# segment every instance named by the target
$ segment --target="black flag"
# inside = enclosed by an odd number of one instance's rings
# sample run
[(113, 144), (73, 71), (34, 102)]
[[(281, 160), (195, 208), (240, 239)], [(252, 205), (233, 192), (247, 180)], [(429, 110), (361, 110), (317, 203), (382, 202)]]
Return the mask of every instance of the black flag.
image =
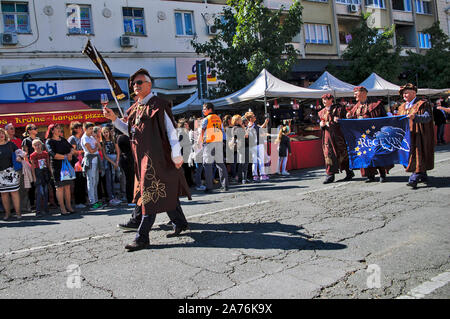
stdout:
[[(97, 67), (105, 76), (111, 87), (112, 95), (113, 93), (118, 100), (125, 98), (125, 95), (113, 77), (110, 69), (100, 54), (91, 43), (89, 39), (82, 53), (88, 56)], [(104, 74), (103, 72), (104, 69)]]

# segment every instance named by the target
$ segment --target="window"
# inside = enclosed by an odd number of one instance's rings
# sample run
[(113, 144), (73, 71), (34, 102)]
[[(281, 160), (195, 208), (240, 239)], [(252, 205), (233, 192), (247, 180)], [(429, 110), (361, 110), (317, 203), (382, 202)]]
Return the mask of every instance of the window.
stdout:
[(431, 14), (431, 5), (430, 1), (420, 0), (415, 0), (416, 7), (416, 11), (417, 13), (426, 14)]
[(411, 12), (412, 10), (411, 0), (392, 0), (393, 9), (407, 12)]
[(431, 47), (431, 38), (429, 34), (421, 32), (418, 32), (419, 43), (419, 47), (422, 49), (430, 49)]
[(132, 35), (145, 35), (145, 29), (144, 8), (137, 8), (123, 7), (123, 16), (124, 30), (125, 34)]
[(359, 4), (361, 3), (360, 0), (336, 0), (337, 3), (348, 4)]
[(13, 2), (1, 2), (1, 8), (3, 17), (4, 27), (4, 32), (29, 33), (31, 32), (29, 20), (29, 12), (27, 3)]
[(384, 0), (366, 0), (365, 2), (366, 6), (368, 6), (376, 8), (385, 8), (385, 5)]
[(327, 0), (308, 0), (306, 1), (317, 2), (323, 2), (327, 3), (329, 1)]
[(69, 34), (93, 34), (92, 29), (91, 8), (89, 5), (85, 5), (69, 4), (66, 9), (67, 17), (67, 25)]
[(176, 35), (181, 36), (193, 36), (194, 34), (193, 12), (186, 12), (176, 11), (175, 13)]
[(329, 34), (329, 26), (327, 25), (315, 24), (310, 24), (306, 23), (304, 24), (305, 28), (305, 39), (306, 43), (321, 44), (330, 44), (331, 42)]

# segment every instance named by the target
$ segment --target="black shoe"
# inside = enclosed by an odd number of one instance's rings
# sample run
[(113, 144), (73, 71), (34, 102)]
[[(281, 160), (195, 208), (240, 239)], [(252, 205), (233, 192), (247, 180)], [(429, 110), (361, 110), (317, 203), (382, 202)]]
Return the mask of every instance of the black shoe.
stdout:
[(133, 241), (131, 244), (128, 244), (124, 247), (130, 252), (135, 251), (143, 249), (147, 249), (150, 245), (151, 244), (147, 243)]
[(368, 177), (367, 178), (365, 182), (367, 183), (370, 183), (375, 182), (375, 177), (374, 176), (370, 176)]
[(328, 175), (323, 183), (324, 184), (326, 184), (334, 182), (334, 175)]
[(349, 171), (348, 173), (347, 171), (346, 177), (342, 180), (347, 181), (353, 180), (352, 179), (355, 175), (353, 171)]
[(213, 192), (212, 189), (205, 189), (204, 192), (205, 194), (209, 194)]
[(386, 176), (381, 176), (380, 179), (380, 181), (378, 182), (382, 183), (386, 182)]
[(405, 185), (412, 187), (412, 189), (417, 189), (417, 182), (411, 181), (413, 182), (409, 182)]
[(176, 237), (180, 235), (182, 231), (185, 231), (189, 229), (189, 226), (187, 225), (185, 225), (180, 227), (176, 226), (175, 229), (175, 231), (173, 233), (166, 235), (167, 238), (171, 238)]
[(130, 221), (126, 222), (128, 223), (122, 224), (118, 224), (117, 227), (123, 230), (133, 231), (137, 231), (138, 227), (139, 229), (139, 224), (130, 220)]

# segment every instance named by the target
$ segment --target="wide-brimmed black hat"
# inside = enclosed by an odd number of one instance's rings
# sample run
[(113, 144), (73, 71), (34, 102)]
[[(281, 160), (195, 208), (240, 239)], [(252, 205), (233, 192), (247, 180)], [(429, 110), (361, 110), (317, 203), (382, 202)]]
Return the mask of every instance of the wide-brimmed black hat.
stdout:
[(402, 95), (403, 93), (403, 91), (408, 90), (415, 90), (413, 91), (417, 92), (417, 88), (414, 84), (410, 83), (408, 83), (400, 87), (399, 94)]

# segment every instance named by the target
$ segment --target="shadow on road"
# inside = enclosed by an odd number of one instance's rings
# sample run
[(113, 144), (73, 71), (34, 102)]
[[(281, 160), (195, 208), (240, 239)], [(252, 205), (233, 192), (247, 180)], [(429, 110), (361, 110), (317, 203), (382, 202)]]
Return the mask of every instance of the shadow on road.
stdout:
[(310, 236), (301, 232), (303, 227), (294, 225), (282, 224), (277, 222), (264, 223), (237, 223), (215, 224), (208, 224), (190, 223), (190, 231), (181, 234), (185, 236), (191, 237), (194, 241), (190, 243), (186, 243), (159, 245), (151, 245), (150, 249), (159, 249), (181, 247), (226, 248), (249, 249), (259, 249), (263, 250), (268, 249), (295, 250), (336, 250), (348, 248), (344, 244), (324, 242), (320, 240), (315, 240)]

